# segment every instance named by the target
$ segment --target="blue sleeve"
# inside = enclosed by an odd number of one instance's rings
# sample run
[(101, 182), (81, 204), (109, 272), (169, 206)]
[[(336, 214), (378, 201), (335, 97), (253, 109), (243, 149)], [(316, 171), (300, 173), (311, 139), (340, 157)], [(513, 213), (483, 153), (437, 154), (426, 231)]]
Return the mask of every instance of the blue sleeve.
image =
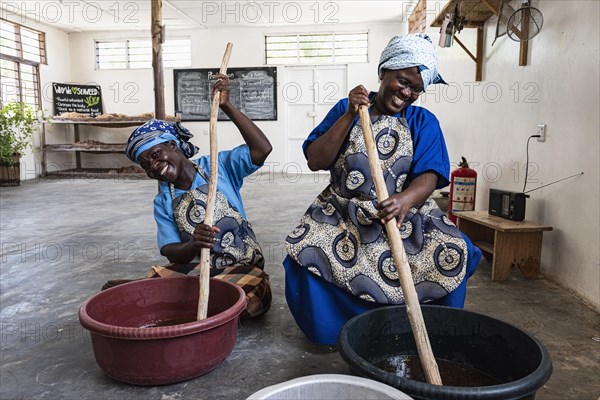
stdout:
[(179, 231), (176, 223), (174, 217), (171, 198), (169, 193), (162, 192), (157, 195), (154, 200), (154, 217), (157, 224), (157, 242), (159, 250), (166, 245), (172, 243), (180, 243), (181, 239)]
[(450, 167), (449, 157), (441, 128), (438, 120), (435, 115), (423, 108), (412, 106), (407, 110), (407, 121), (413, 137), (414, 154), (413, 155), (413, 163), (408, 178), (410, 182), (420, 175), (426, 172), (431, 171), (436, 173), (438, 177), (436, 187), (438, 189), (448, 186)]
[(224, 175), (228, 177), (233, 187), (238, 190), (242, 187), (244, 178), (249, 175), (258, 170), (260, 167), (253, 164), (250, 154), (249, 146), (245, 144), (234, 148), (233, 150), (219, 152), (218, 157), (219, 163), (219, 167), (223, 169)]
[(302, 146), (303, 151), (306, 158), (306, 151), (310, 144), (330, 129), (341, 116), (347, 111), (348, 107), (348, 99), (346, 98), (340, 100), (328, 113), (321, 123), (316, 127), (312, 131), (304, 142)]

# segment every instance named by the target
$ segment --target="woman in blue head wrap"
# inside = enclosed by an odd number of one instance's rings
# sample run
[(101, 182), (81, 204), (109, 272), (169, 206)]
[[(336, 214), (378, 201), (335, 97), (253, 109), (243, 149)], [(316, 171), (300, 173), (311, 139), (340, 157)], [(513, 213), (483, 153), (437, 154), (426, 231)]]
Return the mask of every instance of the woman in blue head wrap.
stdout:
[[(201, 248), (211, 248), (211, 277), (229, 280), (241, 286), (247, 294), (248, 304), (241, 318), (261, 315), (269, 309), (271, 302), (271, 293), (268, 276), (263, 270), (264, 260), (261, 249), (250, 224), (246, 219), (240, 192), (244, 178), (259, 169), (272, 149), (269, 141), (260, 129), (229, 101), (229, 80), (226, 75), (218, 74), (213, 90), (221, 92), (219, 107), (239, 129), (245, 143), (231, 150), (218, 152), (218, 178), (213, 227), (203, 224), (204, 219), (211, 160), (206, 156), (190, 160), (199, 150), (190, 143), (191, 133), (180, 125), (153, 119), (135, 130), (129, 138), (126, 149), (127, 156), (142, 167), (148, 176), (159, 181), (159, 192), (154, 201), (154, 215), (158, 229), (158, 246), (161, 253), (172, 263), (163, 267), (153, 267), (148, 277), (161, 277), (191, 272), (198, 264)], [(104, 289), (124, 281), (108, 281)]]
[[(481, 253), (454, 225), (429, 197), (434, 190), (448, 186), (449, 159), (440, 125), (436, 117), (424, 108), (412, 105), (430, 84), (444, 83), (438, 72), (435, 50), (429, 38), (424, 35), (394, 36), (381, 55), (378, 70), (380, 84), (378, 92), (370, 92), (361, 85), (351, 90), (348, 97), (339, 101), (303, 143), (303, 149), (311, 170), (329, 170), (332, 182), (311, 205), (296, 228), (286, 238), (286, 300), (298, 324), (308, 338), (318, 343), (333, 344), (345, 322), (353, 316), (373, 308), (391, 304), (404, 304), (404, 299), (392, 257), (384, 223), (395, 219), (404, 243), (420, 302), (459, 307), (464, 305), (467, 279), (476, 269)], [(374, 137), (390, 197), (380, 204), (377, 200), (358, 116), (358, 108), (363, 105), (369, 107)]]

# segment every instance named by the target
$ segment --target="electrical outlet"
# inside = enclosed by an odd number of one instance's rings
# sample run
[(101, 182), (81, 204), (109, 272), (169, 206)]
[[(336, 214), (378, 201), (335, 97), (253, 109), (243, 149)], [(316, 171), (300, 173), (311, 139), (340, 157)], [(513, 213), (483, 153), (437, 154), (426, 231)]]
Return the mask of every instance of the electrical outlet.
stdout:
[(546, 138), (546, 125), (544, 124), (538, 124), (537, 127), (536, 135), (539, 135), (539, 137), (537, 137), (537, 141), (540, 142), (545, 142)]

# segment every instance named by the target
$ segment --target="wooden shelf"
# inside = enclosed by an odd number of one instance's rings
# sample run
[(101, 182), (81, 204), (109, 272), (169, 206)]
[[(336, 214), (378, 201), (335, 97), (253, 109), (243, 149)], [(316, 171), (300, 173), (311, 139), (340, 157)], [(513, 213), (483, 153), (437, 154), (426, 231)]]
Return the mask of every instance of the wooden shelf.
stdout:
[[(41, 145), (40, 143), (42, 158), (41, 163), (42, 177), (67, 178), (113, 178), (117, 177), (124, 178), (141, 178), (146, 177), (145, 171), (139, 167), (133, 165), (119, 169), (97, 168), (82, 168), (81, 153), (107, 154), (112, 153), (121, 153), (125, 159), (126, 143), (104, 143), (92, 140), (88, 141), (80, 141), (80, 126), (86, 126), (108, 128), (124, 128), (141, 126), (151, 118), (142, 118), (136, 116), (114, 119), (95, 119), (90, 117), (83, 119), (53, 119), (48, 123), (42, 124)], [(48, 151), (57, 152), (70, 152), (75, 154), (75, 162), (76, 168), (62, 171), (47, 171), (46, 155)], [(68, 133), (72, 133), (73, 143), (62, 143), (46, 144), (46, 125), (61, 125), (66, 127)], [(165, 121), (174, 122), (175, 118), (171, 116), (166, 116)], [(94, 132), (86, 132), (90, 134)]]
[[(50, 125), (61, 125), (67, 127), (67, 133), (72, 134), (73, 143), (60, 143), (46, 144), (46, 128), (47, 124), (43, 124), (40, 144), (42, 157), (41, 164), (41, 171), (42, 177), (69, 178), (113, 178), (117, 176), (127, 178), (139, 178), (147, 176), (142, 169), (132, 164), (123, 168), (84, 168), (82, 164), (81, 153), (106, 154), (121, 154), (125, 161), (125, 153), (126, 143), (105, 143), (95, 140), (81, 140), (79, 128), (83, 125), (106, 128), (123, 128), (143, 125), (147, 120), (136, 118), (131, 118), (127, 120), (101, 121), (56, 119), (51, 121)], [(48, 171), (47, 159), (47, 152), (60, 152), (75, 153), (75, 169), (56, 171)], [(88, 132), (88, 134), (97, 134), (97, 132)]]
[(528, 232), (551, 231), (553, 228), (549, 226), (542, 225), (530, 220), (514, 221), (488, 214), (488, 211), (462, 211), (458, 212), (452, 213), (464, 220), (475, 222), (482, 226), (488, 227), (497, 231), (506, 232)]
[(493, 254), (494, 252), (494, 247), (493, 243), (491, 243), (484, 241), (474, 241), (473, 244), (477, 247), (481, 249), (481, 250), (490, 254)]
[(90, 145), (74, 143), (72, 144), (48, 144), (45, 146), (46, 150), (60, 152), (73, 152), (116, 153), (123, 153), (125, 150), (126, 144), (109, 144), (101, 143)]
[(500, 6), (502, 0), (450, 0), (436, 17), (430, 26), (435, 27), (441, 27), (446, 15), (453, 12), (458, 3), (458, 5), (464, 15), (466, 20), (464, 24), (464, 28), (473, 28), (477, 29), (477, 33), (476, 50), (474, 54), (464, 45), (456, 35), (454, 35), (454, 40), (467, 54), (476, 64), (476, 72), (475, 81), (482, 81), (483, 59), (483, 44), (484, 40), (483, 33), (483, 26), (485, 21), (493, 15), (499, 15)]
[(58, 171), (46, 171), (46, 178), (72, 178), (95, 179), (142, 179), (146, 178), (150, 179), (143, 171), (141, 172), (133, 171), (128, 169), (124, 171), (115, 169), (103, 168), (76, 168), (78, 169), (73, 169)]
[(50, 124), (69, 124), (86, 125), (100, 127), (116, 128), (125, 127), (132, 127), (141, 125), (149, 121), (145, 119), (118, 120), (110, 121), (112, 120), (99, 120), (95, 121), (91, 120), (76, 120), (56, 119), (52, 119)]
[(513, 267), (517, 266), (528, 279), (539, 278), (543, 232), (553, 230), (551, 226), (542, 225), (535, 222), (526, 220), (520, 221), (512, 221), (491, 215), (486, 211), (465, 211), (453, 213), (457, 218), (457, 225), (461, 232), (471, 239), (474, 245), (480, 248), (487, 257), (492, 256), (492, 280), (497, 281), (507, 280)]
[(458, 3), (460, 8), (462, 3), (462, 11), (466, 19), (465, 28), (475, 28), (481, 25), (489, 18), (494, 15), (499, 15), (501, 0), (450, 0), (444, 7), (430, 26), (433, 27), (441, 27), (446, 14), (454, 12), (454, 9)]
[[(476, 64), (476, 81), (482, 81), (483, 49), (483, 26), (486, 20), (494, 15), (500, 17), (500, 13), (502, 4), (502, 0), (450, 0), (440, 12), (430, 26), (433, 27), (441, 27), (446, 15), (454, 12), (456, 6), (458, 5), (465, 18), (464, 28), (477, 28), (477, 38), (475, 55), (464, 45), (456, 35), (454, 35), (454, 40), (467, 54)], [(519, 60), (519, 65), (523, 66), (527, 65), (528, 53), (528, 41), (523, 39), (520, 43)], [(529, 5), (528, 1), (521, 5)], [(517, 32), (516, 33), (521, 39), (521, 35)]]

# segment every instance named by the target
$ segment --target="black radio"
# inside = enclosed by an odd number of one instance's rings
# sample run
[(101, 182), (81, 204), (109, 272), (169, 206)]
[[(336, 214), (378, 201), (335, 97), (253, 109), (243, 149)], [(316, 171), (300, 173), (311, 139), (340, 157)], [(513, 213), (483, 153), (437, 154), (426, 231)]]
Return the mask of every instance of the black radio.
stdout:
[(513, 192), (496, 189), (490, 189), (489, 200), (489, 214), (515, 221), (522, 221), (525, 217), (526, 199), (530, 196), (521, 192)]

